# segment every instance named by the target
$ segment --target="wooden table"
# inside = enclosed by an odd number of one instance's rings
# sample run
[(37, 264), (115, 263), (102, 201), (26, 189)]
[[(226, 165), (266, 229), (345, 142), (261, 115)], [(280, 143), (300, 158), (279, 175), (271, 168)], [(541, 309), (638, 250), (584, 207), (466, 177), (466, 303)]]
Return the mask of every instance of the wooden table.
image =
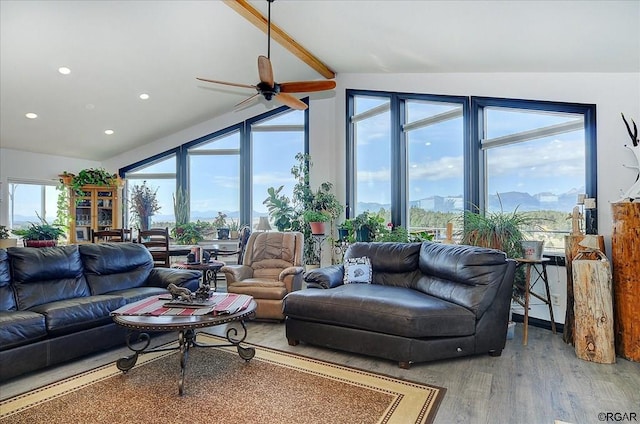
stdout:
[[(550, 315), (551, 327), (554, 334), (556, 333), (556, 329), (551, 298), (548, 278), (546, 269), (546, 265), (550, 260), (549, 258), (533, 259), (516, 258), (517, 263), (517, 267), (525, 266), (525, 283), (523, 288), (525, 293), (525, 298), (523, 302), (516, 298), (517, 302), (524, 307), (524, 318), (523, 345), (527, 345), (528, 341), (528, 323), (530, 296), (534, 296), (548, 305)], [(538, 281), (543, 281), (546, 291), (546, 298), (532, 291), (533, 288)], [(535, 279), (531, 280), (532, 274), (531, 272), (532, 268), (536, 272)], [(541, 266), (542, 272), (536, 266), (536, 264)]]
[[(181, 370), (178, 385), (180, 396), (184, 391), (184, 378), (189, 348), (194, 347), (216, 347), (235, 346), (241, 358), (248, 361), (254, 357), (256, 350), (252, 347), (243, 347), (239, 345), (246, 339), (247, 333), (245, 321), (255, 317), (256, 303), (252, 298), (249, 305), (246, 309), (235, 313), (218, 315), (163, 315), (159, 316), (147, 315), (112, 315), (113, 321), (117, 324), (130, 330), (126, 339), (127, 347), (135, 353), (121, 358), (116, 361), (117, 368), (125, 373), (129, 371), (136, 364), (139, 354), (172, 350), (179, 350)], [(233, 322), (239, 322), (243, 331), (240, 338), (237, 331), (226, 331), (227, 344), (204, 344), (196, 341), (196, 329), (220, 325)], [(145, 351), (151, 342), (148, 332), (171, 332), (178, 331), (178, 346), (161, 348)], [(142, 348), (133, 347), (133, 343), (142, 343)], [(132, 341), (132, 334), (137, 334), (136, 340)], [(246, 295), (239, 295), (250, 298)]]

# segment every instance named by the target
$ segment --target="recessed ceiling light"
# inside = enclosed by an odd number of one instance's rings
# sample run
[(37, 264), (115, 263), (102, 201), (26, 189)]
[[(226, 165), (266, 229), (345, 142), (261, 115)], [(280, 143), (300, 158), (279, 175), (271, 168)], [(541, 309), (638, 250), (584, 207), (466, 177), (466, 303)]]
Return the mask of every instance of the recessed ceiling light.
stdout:
[(61, 67), (57, 69), (60, 74), (67, 75), (71, 73), (71, 70), (69, 68), (65, 67)]
[(107, 135), (111, 135), (114, 134), (114, 130), (110, 129), (108, 129), (103, 132)]
[(139, 95), (139, 98), (143, 100), (145, 100), (149, 99), (149, 95), (145, 93), (143, 93)]
[(35, 119), (39, 116), (35, 113), (27, 113), (26, 112), (25, 117), (31, 119)]

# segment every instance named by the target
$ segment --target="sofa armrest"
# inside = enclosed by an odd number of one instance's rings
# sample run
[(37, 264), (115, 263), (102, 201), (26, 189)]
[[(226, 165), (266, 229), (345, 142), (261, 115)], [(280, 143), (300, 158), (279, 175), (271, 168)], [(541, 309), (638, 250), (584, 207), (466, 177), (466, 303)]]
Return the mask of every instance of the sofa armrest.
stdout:
[(179, 287), (186, 287), (193, 291), (197, 290), (199, 286), (199, 282), (202, 275), (201, 271), (195, 271), (167, 268), (162, 268), (158, 267), (152, 269), (146, 282), (147, 286), (166, 288), (170, 284), (172, 283)]
[(279, 275), (279, 281), (284, 281), (285, 277), (289, 275), (293, 275), (293, 276), (297, 275), (302, 274), (304, 270), (303, 267), (295, 266), (291, 266), (293, 267), (288, 267), (283, 270)]
[(337, 265), (333, 265), (313, 270), (307, 273), (304, 278), (308, 288), (322, 288), (324, 289), (333, 288), (343, 284), (344, 272), (344, 266), (341, 264)]
[(227, 265), (222, 267), (220, 271), (224, 273), (227, 281), (227, 283), (231, 283), (241, 281), (245, 279), (251, 278), (253, 275), (253, 270), (251, 267), (244, 265)]

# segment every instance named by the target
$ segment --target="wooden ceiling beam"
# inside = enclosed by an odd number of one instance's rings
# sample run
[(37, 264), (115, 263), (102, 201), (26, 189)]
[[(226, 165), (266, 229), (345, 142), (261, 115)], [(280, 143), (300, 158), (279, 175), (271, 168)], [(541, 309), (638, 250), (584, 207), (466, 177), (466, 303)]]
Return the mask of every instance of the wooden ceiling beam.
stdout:
[[(271, 21), (271, 38), (277, 42), (327, 79), (331, 79), (335, 78), (335, 72), (331, 69), (319, 59), (307, 50), (280, 28)], [(267, 33), (268, 23), (268, 19), (265, 17), (246, 0), (223, 0), (226, 4), (265, 33)]]

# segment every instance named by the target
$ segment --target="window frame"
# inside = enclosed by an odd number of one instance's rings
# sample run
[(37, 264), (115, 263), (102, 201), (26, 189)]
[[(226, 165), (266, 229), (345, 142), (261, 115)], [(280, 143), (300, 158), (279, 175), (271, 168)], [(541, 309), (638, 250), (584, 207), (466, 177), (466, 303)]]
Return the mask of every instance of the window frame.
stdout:
[[(580, 114), (584, 117), (585, 157), (585, 193), (587, 197), (597, 198), (597, 140), (596, 105), (577, 103), (537, 100), (473, 96), (458, 96), (347, 89), (345, 117), (346, 150), (345, 166), (346, 218), (354, 218), (356, 174), (355, 148), (356, 144), (354, 127), (352, 120), (355, 110), (355, 96), (364, 96), (386, 98), (390, 99), (391, 172), (391, 218), (394, 225), (407, 226), (408, 193), (406, 146), (406, 137), (403, 129), (405, 117), (404, 102), (410, 100), (451, 103), (463, 103), (464, 202), (464, 209), (474, 212), (484, 210), (486, 194), (482, 192), (486, 184), (482, 184), (486, 177), (486, 173), (482, 140), (485, 126), (483, 108), (491, 107)], [(587, 209), (585, 213), (585, 229), (587, 234), (597, 234), (598, 219), (596, 209)]]
[[(390, 98), (390, 104), (391, 182), (392, 191), (391, 196), (391, 221), (394, 226), (407, 226), (408, 222), (409, 199), (406, 191), (408, 186), (407, 159), (407, 145), (408, 141), (404, 126), (406, 122), (405, 105), (407, 101), (415, 100), (436, 103), (459, 103), (462, 107), (463, 128), (469, 128), (470, 108), (469, 98), (465, 96), (394, 92), (347, 89), (346, 94), (346, 187), (346, 218), (354, 218), (354, 212), (356, 175), (355, 171), (356, 159), (355, 155), (356, 143), (352, 120), (355, 109), (355, 96), (384, 97)], [(465, 190), (467, 186), (466, 182), (470, 177), (467, 171), (468, 167), (466, 161), (469, 144), (469, 131), (465, 129), (463, 133), (463, 150), (465, 158)]]
[[(251, 223), (252, 207), (252, 179), (253, 173), (252, 160), (251, 125), (293, 110), (287, 106), (280, 106), (273, 109), (203, 136), (186, 142), (174, 148), (165, 151), (123, 167), (119, 169), (118, 174), (126, 180), (126, 173), (131, 172), (175, 154), (176, 158), (176, 191), (180, 188), (186, 192), (189, 188), (188, 150), (213, 139), (222, 137), (234, 131), (239, 131), (240, 137), (240, 224)], [(309, 154), (309, 107), (304, 112), (304, 153)], [(305, 104), (309, 105), (309, 97), (301, 99)], [(126, 217), (128, 218), (128, 211)]]
[[(536, 111), (581, 114), (584, 119), (585, 157), (585, 193), (588, 198), (597, 198), (597, 141), (596, 104), (587, 104), (551, 101), (471, 96), (471, 113), (473, 118), (471, 124), (471, 162), (477, 166), (476, 174), (479, 177), (471, 181), (473, 185), (469, 204), (477, 206), (484, 211), (486, 195), (483, 191), (483, 183), (486, 179), (487, 170), (485, 168), (485, 151), (482, 147), (482, 142), (485, 131), (484, 108), (503, 108)], [(585, 234), (597, 234), (598, 228), (597, 209), (585, 209)], [(469, 210), (477, 212), (477, 208), (473, 207)]]

